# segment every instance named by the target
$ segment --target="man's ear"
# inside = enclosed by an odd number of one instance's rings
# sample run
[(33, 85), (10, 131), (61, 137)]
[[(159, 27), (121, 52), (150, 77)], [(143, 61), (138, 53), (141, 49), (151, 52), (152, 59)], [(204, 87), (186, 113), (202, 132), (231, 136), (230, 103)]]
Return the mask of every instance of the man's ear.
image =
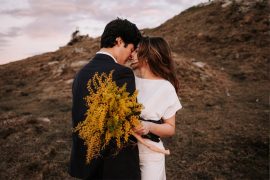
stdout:
[(117, 37), (116, 40), (116, 45), (119, 46), (123, 43), (123, 41), (121, 37)]

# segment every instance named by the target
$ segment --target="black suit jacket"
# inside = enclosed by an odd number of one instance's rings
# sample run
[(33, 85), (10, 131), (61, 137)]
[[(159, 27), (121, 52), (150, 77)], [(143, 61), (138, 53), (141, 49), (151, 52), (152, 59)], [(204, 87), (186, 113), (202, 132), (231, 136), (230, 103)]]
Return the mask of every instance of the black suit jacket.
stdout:
[[(128, 146), (119, 152), (118, 156), (100, 157), (91, 161), (90, 164), (86, 164), (86, 147), (83, 143), (83, 140), (78, 137), (77, 133), (72, 133), (72, 147), (69, 171), (70, 175), (74, 177), (86, 179), (126, 179), (140, 179), (139, 158), (138, 146)], [(103, 54), (96, 54), (94, 58), (85, 66), (78, 72), (74, 80), (73, 85), (72, 92), (73, 96), (72, 117), (72, 126), (75, 127), (79, 122), (84, 120), (87, 109), (86, 103), (84, 97), (88, 95), (87, 84), (88, 80), (91, 79), (96, 72), (100, 74), (104, 72), (108, 74), (114, 69), (113, 79), (119, 87), (127, 83), (127, 91), (132, 94), (135, 90), (135, 79), (132, 70), (126, 67), (116, 63), (110, 56)]]

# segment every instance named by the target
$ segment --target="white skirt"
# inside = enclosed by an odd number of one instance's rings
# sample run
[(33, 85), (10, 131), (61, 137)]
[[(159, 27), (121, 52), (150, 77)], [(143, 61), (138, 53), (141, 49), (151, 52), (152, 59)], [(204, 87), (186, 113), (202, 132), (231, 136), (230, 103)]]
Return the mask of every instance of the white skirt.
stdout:
[[(149, 149), (149, 148), (142, 144), (138, 142), (139, 156), (140, 160), (141, 180), (166, 180), (165, 163), (165, 155), (161, 153), (155, 152)], [(164, 149), (164, 147), (162, 141), (158, 142), (154, 142), (148, 139), (144, 139), (146, 142), (154, 145), (162, 149)]]

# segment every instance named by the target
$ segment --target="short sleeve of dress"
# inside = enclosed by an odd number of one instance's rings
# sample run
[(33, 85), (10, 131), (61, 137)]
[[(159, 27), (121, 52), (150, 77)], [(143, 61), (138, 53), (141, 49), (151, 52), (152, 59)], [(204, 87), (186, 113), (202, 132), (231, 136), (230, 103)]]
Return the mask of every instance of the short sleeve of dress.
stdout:
[(170, 91), (170, 93), (166, 96), (167, 104), (166, 102), (167, 107), (163, 116), (162, 117), (163, 119), (167, 119), (171, 118), (174, 114), (175, 115), (178, 110), (182, 108), (182, 106), (177, 95), (175, 91)]

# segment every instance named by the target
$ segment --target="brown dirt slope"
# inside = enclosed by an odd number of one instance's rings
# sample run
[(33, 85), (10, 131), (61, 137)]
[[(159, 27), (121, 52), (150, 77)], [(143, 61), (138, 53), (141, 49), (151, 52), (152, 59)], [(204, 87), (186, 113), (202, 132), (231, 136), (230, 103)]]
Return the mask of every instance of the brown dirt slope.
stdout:
[[(171, 150), (172, 155), (166, 157), (167, 179), (269, 179), (269, 138), (269, 59), (270, 55), (269, 42), (269, 5), (267, 1), (237, 1), (237, 3), (225, 3), (221, 1), (215, 1), (207, 5), (195, 6), (183, 12), (156, 28), (143, 30), (146, 35), (163, 36), (168, 40), (171, 46), (176, 64), (176, 71), (181, 84), (180, 96), (183, 108), (177, 115), (177, 130), (174, 137), (164, 139), (166, 146)], [(0, 66), (0, 155), (0, 179), (72, 179), (67, 173), (71, 144), (71, 90), (72, 80), (76, 72), (92, 57), (99, 47), (99, 38), (95, 39), (83, 35), (81, 38), (58, 50)]]

